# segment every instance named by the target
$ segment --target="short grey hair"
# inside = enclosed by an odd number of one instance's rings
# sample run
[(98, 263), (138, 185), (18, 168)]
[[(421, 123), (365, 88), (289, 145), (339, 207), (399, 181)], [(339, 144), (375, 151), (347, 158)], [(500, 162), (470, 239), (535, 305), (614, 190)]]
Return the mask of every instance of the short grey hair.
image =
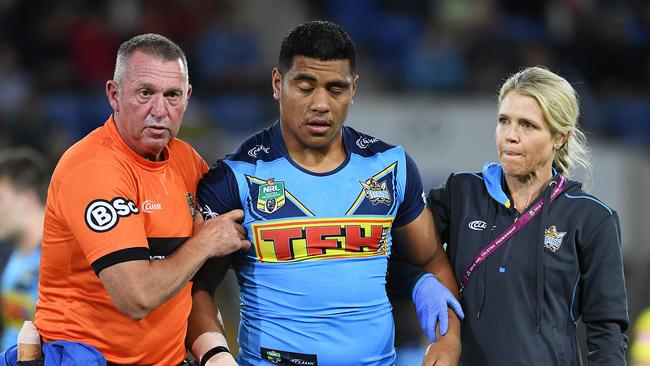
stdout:
[(159, 34), (148, 33), (135, 36), (121, 44), (118, 50), (114, 73), (113, 80), (119, 83), (125, 68), (126, 62), (131, 55), (136, 51), (140, 51), (150, 56), (158, 58), (164, 61), (174, 61), (181, 58), (184, 69), (186, 83), (189, 83), (189, 76), (186, 56), (180, 47), (175, 43), (169, 39)]

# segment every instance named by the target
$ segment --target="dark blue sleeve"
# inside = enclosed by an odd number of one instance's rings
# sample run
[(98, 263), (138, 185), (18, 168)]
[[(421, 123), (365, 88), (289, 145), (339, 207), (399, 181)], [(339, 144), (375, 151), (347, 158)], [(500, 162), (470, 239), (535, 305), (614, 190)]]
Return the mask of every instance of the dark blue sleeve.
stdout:
[[(414, 286), (421, 277), (428, 272), (409, 264), (396, 260), (392, 256), (389, 260), (387, 279), (387, 288), (391, 291), (400, 293), (408, 298), (411, 296)], [(450, 205), (449, 191), (447, 189), (445, 184), (439, 188), (430, 190), (427, 199), (427, 204), (432, 211), (435, 221), (443, 242), (448, 242), (448, 228)], [(447, 185), (453, 175), (448, 178)], [(417, 167), (413, 165), (417, 173)], [(420, 184), (419, 188), (421, 191), (422, 187)]]
[(422, 276), (428, 273), (420, 268), (397, 260), (392, 256), (388, 260), (387, 278), (386, 287), (391, 292), (396, 292), (408, 299), (412, 299), (412, 293), (415, 285)]
[(579, 258), (582, 284), (580, 290), (582, 319), (586, 326), (586, 334), (589, 365), (625, 365), (625, 351), (627, 347), (628, 339), (624, 334), (629, 324), (622, 255), (620, 244), (620, 228), (618, 214), (614, 212), (609, 217), (597, 226), (593, 232), (589, 233), (587, 238), (578, 243), (580, 250)]
[(451, 179), (455, 176), (451, 173), (446, 183), (437, 188), (432, 189), (428, 192), (427, 199), (427, 205), (433, 214), (438, 232), (443, 243), (449, 243), (449, 226), (451, 207), (451, 197), (448, 188), (450, 185)]
[(197, 201), (199, 209), (206, 220), (234, 209), (241, 209), (242, 207), (239, 197), (238, 187), (236, 179), (231, 169), (223, 160), (219, 160), (214, 165), (201, 179), (198, 184), (197, 191)]
[(423, 191), (420, 173), (413, 159), (409, 155), (405, 153), (406, 167), (406, 184), (403, 202), (401, 204), (397, 212), (394, 223), (394, 227), (398, 227), (406, 225), (418, 217), (421, 213), (425, 206), (423, 195)]

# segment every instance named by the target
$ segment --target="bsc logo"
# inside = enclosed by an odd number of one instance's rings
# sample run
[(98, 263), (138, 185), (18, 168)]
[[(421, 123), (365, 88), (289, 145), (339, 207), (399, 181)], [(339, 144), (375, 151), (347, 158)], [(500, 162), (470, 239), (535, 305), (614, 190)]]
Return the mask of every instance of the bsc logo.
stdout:
[(90, 229), (96, 232), (105, 232), (116, 226), (120, 217), (127, 217), (133, 214), (138, 214), (139, 212), (137, 206), (133, 201), (120, 197), (116, 197), (109, 201), (101, 199), (94, 200), (90, 202), (85, 211), (85, 222)]

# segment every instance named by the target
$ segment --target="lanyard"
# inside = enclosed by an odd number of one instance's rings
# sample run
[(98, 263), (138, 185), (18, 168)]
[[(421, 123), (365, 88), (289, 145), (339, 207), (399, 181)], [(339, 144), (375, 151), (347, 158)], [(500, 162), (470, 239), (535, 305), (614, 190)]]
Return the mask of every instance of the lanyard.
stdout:
[[(471, 276), (475, 271), (489, 256), (506, 242), (525, 225), (540, 212), (543, 205), (543, 198), (540, 198), (534, 206), (527, 212), (521, 216), (502, 233), (495, 239), (491, 242), (476, 256), (471, 264), (467, 269), (461, 280), (461, 293), (464, 288), (469, 282)], [(566, 179), (560, 175), (560, 179), (552, 191), (550, 201), (553, 202), (557, 197), (566, 183)]]

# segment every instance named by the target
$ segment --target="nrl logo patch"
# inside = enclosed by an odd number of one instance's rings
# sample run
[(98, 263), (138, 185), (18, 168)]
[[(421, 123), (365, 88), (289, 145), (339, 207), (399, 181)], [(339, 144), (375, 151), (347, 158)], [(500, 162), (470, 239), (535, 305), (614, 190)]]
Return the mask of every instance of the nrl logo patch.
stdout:
[(269, 178), (266, 183), (259, 186), (257, 205), (258, 210), (269, 214), (275, 212), (284, 205), (286, 201), (284, 183), (281, 181), (274, 181), (274, 178)]
[(379, 183), (372, 178), (365, 180), (365, 182), (359, 181), (364, 190), (366, 196), (371, 203), (375, 205), (382, 203), (390, 206), (391, 202), (390, 192), (388, 191), (386, 182), (385, 180)]
[(544, 247), (549, 249), (553, 252), (556, 252), (560, 247), (562, 243), (563, 238), (566, 234), (566, 232), (558, 232), (554, 225), (545, 230), (544, 243)]

